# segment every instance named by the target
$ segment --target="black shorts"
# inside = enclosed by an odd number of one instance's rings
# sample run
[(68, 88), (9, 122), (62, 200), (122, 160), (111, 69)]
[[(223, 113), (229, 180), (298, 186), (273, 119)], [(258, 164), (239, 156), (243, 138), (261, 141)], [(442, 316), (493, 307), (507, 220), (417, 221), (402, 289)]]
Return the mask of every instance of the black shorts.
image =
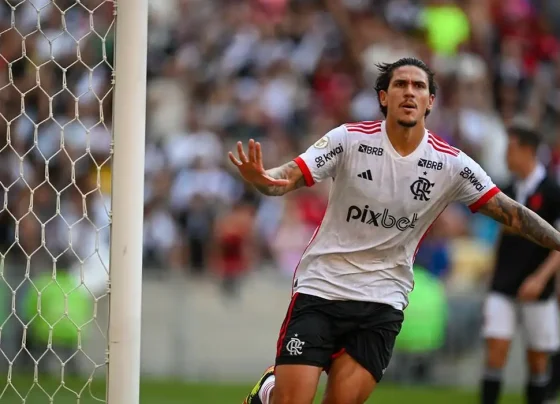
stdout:
[(282, 325), (277, 345), (276, 365), (291, 364), (298, 364), (316, 366), (328, 370), (333, 359), (345, 352), (371, 373), (377, 382), (381, 380), (391, 358), (396, 338), (400, 331), (404, 317), (403, 312), (385, 304), (370, 302), (348, 301), (333, 301), (309, 295), (296, 293), (292, 298), (286, 317)]

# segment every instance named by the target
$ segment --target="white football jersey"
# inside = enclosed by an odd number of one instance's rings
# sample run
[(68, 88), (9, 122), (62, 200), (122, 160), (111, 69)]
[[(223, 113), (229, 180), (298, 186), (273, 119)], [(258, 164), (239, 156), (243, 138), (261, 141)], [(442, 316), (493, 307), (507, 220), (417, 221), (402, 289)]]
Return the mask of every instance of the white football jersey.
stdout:
[(481, 167), (464, 153), (448, 144), (427, 130), (420, 145), (414, 152), (404, 157), (397, 153), (387, 137), (384, 120), (346, 124), (334, 129), (294, 160), (302, 170), (307, 187), (332, 177), (333, 182), (325, 215), (304, 253), (294, 274), (293, 291), (312, 295), (331, 300), (353, 300), (385, 303), (402, 310), (407, 306), (409, 293), (414, 287), (412, 266), (420, 243), (433, 223), (449, 203), (456, 201), (466, 204), (474, 212), (500, 191)]

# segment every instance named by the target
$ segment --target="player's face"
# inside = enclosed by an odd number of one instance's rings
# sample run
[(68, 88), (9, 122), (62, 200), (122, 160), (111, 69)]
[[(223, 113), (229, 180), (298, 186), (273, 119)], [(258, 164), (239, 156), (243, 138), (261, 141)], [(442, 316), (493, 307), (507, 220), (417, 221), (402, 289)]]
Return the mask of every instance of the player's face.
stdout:
[(433, 107), (434, 96), (430, 94), (428, 78), (427, 74), (421, 69), (415, 66), (402, 66), (394, 71), (387, 92), (383, 91), (380, 92), (380, 100), (382, 105), (387, 107), (387, 119), (394, 119), (401, 125), (407, 127), (413, 127), (424, 118), (427, 110)]
[(507, 149), (506, 156), (507, 165), (509, 170), (515, 174), (519, 172), (525, 161), (530, 158), (527, 148), (522, 146), (516, 136), (509, 136)]

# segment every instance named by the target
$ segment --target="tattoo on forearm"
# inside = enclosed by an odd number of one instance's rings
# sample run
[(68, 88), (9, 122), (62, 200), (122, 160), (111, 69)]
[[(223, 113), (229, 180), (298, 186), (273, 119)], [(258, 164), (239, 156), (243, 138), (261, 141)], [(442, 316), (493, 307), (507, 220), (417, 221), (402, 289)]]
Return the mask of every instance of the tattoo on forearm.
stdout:
[(289, 186), (265, 186), (255, 185), (255, 188), (262, 193), (269, 196), (281, 196), (288, 192), (299, 188), (305, 185), (305, 181), (300, 169), (294, 161), (290, 161), (282, 166), (268, 170), (267, 173), (270, 177), (277, 179), (283, 179), (292, 180)]
[(520, 235), (542, 246), (554, 250), (560, 250), (560, 233), (552, 226), (534, 212), (503, 194), (499, 193), (480, 209), (480, 212), (508, 226), (512, 230), (516, 232)]

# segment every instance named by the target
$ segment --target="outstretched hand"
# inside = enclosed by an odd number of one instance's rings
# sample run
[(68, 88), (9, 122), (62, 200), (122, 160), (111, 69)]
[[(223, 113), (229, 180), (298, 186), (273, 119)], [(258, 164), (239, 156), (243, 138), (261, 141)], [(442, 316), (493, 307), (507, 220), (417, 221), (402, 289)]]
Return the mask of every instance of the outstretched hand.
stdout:
[(289, 180), (283, 179), (276, 179), (268, 175), (263, 167), (262, 156), (262, 152), (260, 143), (250, 139), (248, 145), (248, 158), (244, 151), (242, 142), (237, 142), (238, 160), (231, 151), (228, 155), (232, 163), (236, 165), (242, 177), (247, 181), (254, 185), (267, 186), (285, 186), (289, 185)]

